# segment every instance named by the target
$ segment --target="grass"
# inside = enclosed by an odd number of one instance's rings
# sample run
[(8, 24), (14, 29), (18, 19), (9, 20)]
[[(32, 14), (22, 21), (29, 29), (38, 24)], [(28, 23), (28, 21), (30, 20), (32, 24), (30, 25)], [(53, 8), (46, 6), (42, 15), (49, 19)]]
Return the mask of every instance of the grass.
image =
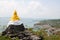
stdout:
[(37, 31), (33, 31), (31, 28), (30, 31), (32, 31), (33, 34), (40, 36), (42, 35), (44, 39), (45, 40), (60, 40), (60, 35), (52, 35), (48, 36), (44, 29)]
[(58, 35), (51, 35), (53, 36), (48, 36), (44, 37), (44, 40), (60, 40), (60, 36)]
[[(5, 36), (0, 36), (0, 40), (12, 40), (14, 39), (9, 38), (11, 37)], [(19, 40), (16, 36), (16, 38), (14, 40)]]
[[(45, 35), (44, 40), (60, 40), (60, 36), (58, 35), (53, 35), (51, 36), (46, 36)], [(0, 36), (0, 40), (12, 40), (10, 37), (4, 36)], [(16, 36), (16, 39), (14, 40), (19, 40)]]

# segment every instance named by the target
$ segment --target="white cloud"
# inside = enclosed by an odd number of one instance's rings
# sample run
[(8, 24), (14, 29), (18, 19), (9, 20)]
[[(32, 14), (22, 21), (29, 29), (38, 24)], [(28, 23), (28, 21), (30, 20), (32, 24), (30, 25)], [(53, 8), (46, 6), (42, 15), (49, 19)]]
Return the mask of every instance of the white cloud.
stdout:
[(29, 3), (29, 4), (27, 8), (27, 13), (25, 13), (29, 16), (26, 17), (35, 18), (39, 18), (40, 16), (40, 18), (45, 14), (43, 13), (46, 9), (47, 11), (47, 8), (43, 6), (40, 2), (32, 1), (30, 2)]
[[(58, 6), (56, 7), (49, 5), (45, 4), (47, 5), (42, 4), (40, 1), (31, 1), (33, 0), (29, 1), (23, 1), (25, 0), (21, 1), (16, 1), (12, 0), (14, 1), (0, 1), (0, 14), (1, 12), (0, 16), (5, 17), (5, 16), (9, 16), (10, 17), (11, 16), (14, 9), (16, 9), (18, 13), (19, 16), (27, 18), (59, 18), (60, 16), (60, 10)], [(52, 4), (52, 3), (51, 2), (51, 4)], [(55, 4), (55, 6), (56, 6), (56, 5)], [(4, 15), (3, 16), (3, 14), (4, 14)]]
[[(41, 12), (44, 8), (40, 3), (35, 1), (32, 1), (28, 3), (28, 5), (23, 7), (24, 9), (22, 11), (25, 17), (28, 17), (33, 18), (38, 17), (39, 14), (41, 14)], [(37, 14), (37, 15), (36, 16), (36, 14)], [(26, 16), (27, 15), (29, 16)]]

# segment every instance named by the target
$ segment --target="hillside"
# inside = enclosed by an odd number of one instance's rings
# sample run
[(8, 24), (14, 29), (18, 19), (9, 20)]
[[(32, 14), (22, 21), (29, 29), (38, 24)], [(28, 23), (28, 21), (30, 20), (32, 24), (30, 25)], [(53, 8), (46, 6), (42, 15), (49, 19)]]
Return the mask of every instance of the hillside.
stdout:
[(60, 28), (60, 19), (50, 19), (48, 20), (43, 20), (39, 22), (42, 24), (48, 24), (52, 26), (53, 27)]

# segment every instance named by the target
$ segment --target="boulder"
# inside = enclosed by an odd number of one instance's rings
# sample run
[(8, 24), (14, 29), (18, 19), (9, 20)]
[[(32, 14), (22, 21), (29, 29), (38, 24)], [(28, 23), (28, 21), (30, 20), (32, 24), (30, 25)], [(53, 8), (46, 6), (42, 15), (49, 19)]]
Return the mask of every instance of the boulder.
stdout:
[(23, 24), (19, 25), (9, 25), (6, 29), (6, 30), (2, 32), (2, 35), (11, 34), (13, 34), (21, 32), (25, 30), (25, 28)]
[(2, 36), (8, 36), (12, 38), (13, 39), (15, 39), (17, 37), (21, 40), (42, 40), (40, 39), (41, 37), (36, 36), (32, 35), (32, 34), (29, 30), (25, 28), (23, 24), (19, 25), (9, 25), (6, 29), (6, 30), (2, 32)]

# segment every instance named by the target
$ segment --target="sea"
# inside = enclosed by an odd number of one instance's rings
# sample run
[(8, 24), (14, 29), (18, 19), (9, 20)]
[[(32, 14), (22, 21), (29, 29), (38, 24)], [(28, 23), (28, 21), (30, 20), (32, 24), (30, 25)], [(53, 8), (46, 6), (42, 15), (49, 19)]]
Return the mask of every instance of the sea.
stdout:
[[(43, 20), (45, 19), (37, 18), (21, 18), (21, 20), (20, 20), (24, 25), (26, 28), (32, 28), (36, 22), (40, 22), (38, 21)], [(7, 27), (8, 22), (10, 21), (10, 17), (0, 17), (0, 32), (4, 31)]]

